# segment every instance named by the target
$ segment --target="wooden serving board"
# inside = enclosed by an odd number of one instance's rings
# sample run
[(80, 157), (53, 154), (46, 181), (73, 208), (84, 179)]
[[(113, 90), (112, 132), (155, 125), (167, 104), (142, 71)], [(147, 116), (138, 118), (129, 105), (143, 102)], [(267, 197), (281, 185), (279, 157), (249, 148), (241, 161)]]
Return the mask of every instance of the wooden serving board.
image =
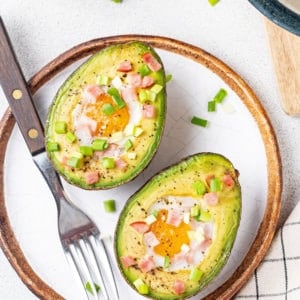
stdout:
[(300, 116), (300, 37), (297, 36), (283, 29), (266, 19), (265, 22), (267, 32), (276, 75), (281, 98), (282, 109), (289, 115), (296, 116)]

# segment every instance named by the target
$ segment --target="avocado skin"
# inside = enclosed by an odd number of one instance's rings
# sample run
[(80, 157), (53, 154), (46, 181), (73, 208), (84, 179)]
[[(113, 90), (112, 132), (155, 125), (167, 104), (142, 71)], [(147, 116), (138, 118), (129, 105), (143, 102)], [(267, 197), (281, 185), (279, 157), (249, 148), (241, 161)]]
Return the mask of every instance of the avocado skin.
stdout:
[[(166, 85), (165, 74), (163, 63), (158, 55), (152, 47), (146, 43), (138, 41), (131, 42), (109, 46), (98, 52), (92, 56), (71, 74), (59, 89), (49, 109), (46, 121), (45, 130), (45, 145), (48, 156), (54, 167), (66, 181), (81, 188), (89, 190), (101, 190), (113, 188), (128, 182), (132, 180), (136, 177), (146, 168), (153, 158), (156, 153), (160, 143), (164, 128), (166, 111), (166, 97), (167, 97), (165, 85)], [(48, 151), (46, 142), (53, 141), (52, 135), (53, 129), (53, 125), (56, 119), (56, 114), (61, 112), (64, 106), (59, 104), (62, 100), (66, 102), (65, 97), (71, 91), (76, 90), (78, 80), (82, 85), (85, 81), (83, 77), (92, 76), (93, 71), (93, 66), (100, 61), (106, 59), (108, 63), (115, 64), (117, 59), (124, 54), (130, 57), (130, 52), (141, 55), (149, 51), (162, 66), (160, 70), (153, 73), (157, 83), (163, 86), (163, 90), (158, 95), (155, 103), (158, 113), (155, 119), (155, 133), (153, 133), (154, 138), (146, 146), (147, 150), (143, 157), (135, 168), (121, 176), (113, 176), (113, 174), (109, 174), (105, 177), (110, 179), (101, 180), (94, 184), (87, 184), (84, 180), (84, 172), (80, 176), (76, 170), (67, 171), (53, 152)], [(142, 63), (141, 58), (139, 58), (139, 62)]]
[[(209, 250), (209, 256), (203, 260), (208, 267), (206, 267), (204, 274), (196, 286), (186, 290), (183, 294), (177, 295), (174, 293), (160, 293), (151, 289), (148, 295), (143, 295), (152, 299), (163, 300), (176, 300), (189, 298), (195, 295), (208, 285), (220, 272), (226, 263), (233, 247), (240, 222), (242, 205), (241, 194), (241, 188), (238, 179), (239, 173), (228, 159), (220, 154), (207, 152), (192, 155), (183, 159), (178, 163), (171, 166), (159, 172), (150, 179), (133, 195), (129, 198), (122, 211), (115, 231), (114, 243), (115, 253), (119, 268), (126, 281), (134, 289), (133, 281), (136, 279), (137, 273), (135, 268), (130, 268), (126, 269), (122, 265), (120, 258), (126, 247), (121, 233), (128, 216), (134, 210), (138, 203), (139, 208), (148, 209), (143, 205), (147, 200), (147, 196), (157, 189), (161, 188), (166, 182), (175, 180), (178, 183), (184, 175), (193, 176), (192, 174), (214, 173), (216, 169), (222, 170), (231, 175), (235, 182), (234, 188), (223, 197), (219, 206), (219, 212), (224, 212), (218, 221), (218, 215), (214, 215), (213, 219), (216, 226), (218, 226), (216, 236), (222, 226), (223, 231), (219, 244), (212, 243), (217, 252), (214, 256), (214, 250)], [(189, 173), (190, 168), (195, 170)], [(152, 205), (145, 205), (148, 207)]]

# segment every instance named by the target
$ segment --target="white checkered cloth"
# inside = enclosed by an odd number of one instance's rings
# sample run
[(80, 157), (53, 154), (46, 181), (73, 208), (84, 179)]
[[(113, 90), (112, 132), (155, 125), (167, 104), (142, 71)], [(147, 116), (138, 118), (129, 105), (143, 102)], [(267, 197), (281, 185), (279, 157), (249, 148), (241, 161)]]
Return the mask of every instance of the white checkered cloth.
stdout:
[(277, 233), (270, 249), (261, 264), (257, 269), (252, 277), (246, 285), (234, 299), (251, 299), (274, 300), (300, 300), (300, 204), (299, 202), (283, 226)]

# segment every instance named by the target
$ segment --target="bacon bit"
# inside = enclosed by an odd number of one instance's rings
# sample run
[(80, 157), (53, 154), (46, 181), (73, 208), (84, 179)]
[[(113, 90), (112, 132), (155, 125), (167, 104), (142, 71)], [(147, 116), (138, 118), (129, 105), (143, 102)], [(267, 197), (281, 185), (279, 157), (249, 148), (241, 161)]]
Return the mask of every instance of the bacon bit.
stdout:
[(139, 233), (143, 234), (149, 231), (150, 227), (148, 224), (142, 221), (137, 221), (130, 224), (130, 226), (131, 226)]
[(185, 284), (184, 282), (180, 280), (176, 280), (173, 285), (173, 289), (176, 294), (178, 295), (182, 294), (185, 290)]
[(142, 80), (141, 86), (142, 88), (146, 88), (151, 87), (154, 83), (155, 81), (153, 77), (149, 76), (144, 76)]
[(207, 250), (212, 243), (212, 239), (207, 239), (205, 240), (199, 244), (199, 251), (203, 252)]
[(153, 269), (155, 266), (155, 264), (152, 256), (145, 256), (140, 262), (139, 266), (142, 272), (146, 273)]
[(142, 57), (143, 61), (147, 64), (150, 69), (155, 72), (161, 69), (162, 67), (162, 65), (158, 62), (156, 58), (154, 58), (152, 54), (148, 52), (149, 53), (145, 53)]
[(179, 212), (172, 210), (171, 209), (168, 213), (168, 214), (167, 218), (166, 223), (174, 226), (177, 227), (180, 225), (181, 221), (181, 216)]
[(142, 116), (145, 118), (154, 118), (155, 116), (155, 107), (153, 105), (149, 104), (146, 104), (142, 106)]
[(226, 174), (228, 175), (224, 175), (222, 180), (224, 184), (228, 187), (232, 188), (235, 184), (235, 182), (231, 176), (232, 175)]
[(204, 198), (204, 201), (205, 199), (207, 205), (212, 206), (216, 206), (218, 203), (218, 194), (215, 192), (209, 192), (211, 193), (206, 193), (203, 198)]
[(136, 89), (135, 87), (130, 87), (128, 86), (121, 89), (121, 95), (123, 99), (127, 102), (133, 101), (137, 101), (138, 99)]
[(116, 168), (120, 170), (124, 170), (127, 166), (127, 162), (122, 159), (119, 159), (115, 161), (116, 167)]
[(127, 76), (126, 81), (127, 79), (128, 84), (130, 84), (132, 86), (137, 87), (141, 87), (142, 85), (142, 78), (140, 74), (138, 73), (129, 73)]
[(144, 234), (144, 241), (145, 245), (151, 248), (152, 248), (158, 245), (159, 244), (159, 240), (158, 240), (153, 232), (150, 231)]
[(88, 184), (93, 184), (97, 182), (98, 182), (99, 178), (99, 173), (95, 171), (91, 172), (85, 173), (84, 178), (85, 178), (85, 182)]
[(136, 263), (135, 259), (130, 256), (124, 256), (120, 257), (122, 263), (125, 268), (127, 268), (131, 266), (136, 264)]
[(118, 67), (117, 70), (118, 71), (124, 72), (128, 72), (132, 70), (132, 66), (130, 61), (124, 60), (126, 61), (121, 62)]
[(97, 99), (100, 95), (104, 93), (104, 91), (98, 85), (92, 84), (94, 85), (88, 85), (84, 87), (83, 94), (83, 99), (88, 102), (91, 103), (95, 103)]

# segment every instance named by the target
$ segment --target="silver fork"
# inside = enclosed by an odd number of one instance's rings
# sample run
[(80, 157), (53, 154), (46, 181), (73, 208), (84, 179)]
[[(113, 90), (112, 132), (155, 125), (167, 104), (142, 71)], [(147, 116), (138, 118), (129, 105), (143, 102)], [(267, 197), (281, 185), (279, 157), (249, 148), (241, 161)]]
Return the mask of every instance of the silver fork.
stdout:
[(33, 103), (30, 92), (13, 51), (12, 47), (3, 23), (0, 16), (0, 83), (24, 138), (35, 163), (43, 175), (56, 201), (58, 212), (58, 228), (61, 242), (67, 258), (85, 288), (87, 299), (97, 299), (110, 300), (119, 299), (116, 283), (111, 266), (112, 261), (108, 251), (108, 243), (101, 237), (98, 229), (89, 217), (70, 202), (63, 188), (60, 178), (54, 169), (47, 156), (45, 151), (43, 127)]

